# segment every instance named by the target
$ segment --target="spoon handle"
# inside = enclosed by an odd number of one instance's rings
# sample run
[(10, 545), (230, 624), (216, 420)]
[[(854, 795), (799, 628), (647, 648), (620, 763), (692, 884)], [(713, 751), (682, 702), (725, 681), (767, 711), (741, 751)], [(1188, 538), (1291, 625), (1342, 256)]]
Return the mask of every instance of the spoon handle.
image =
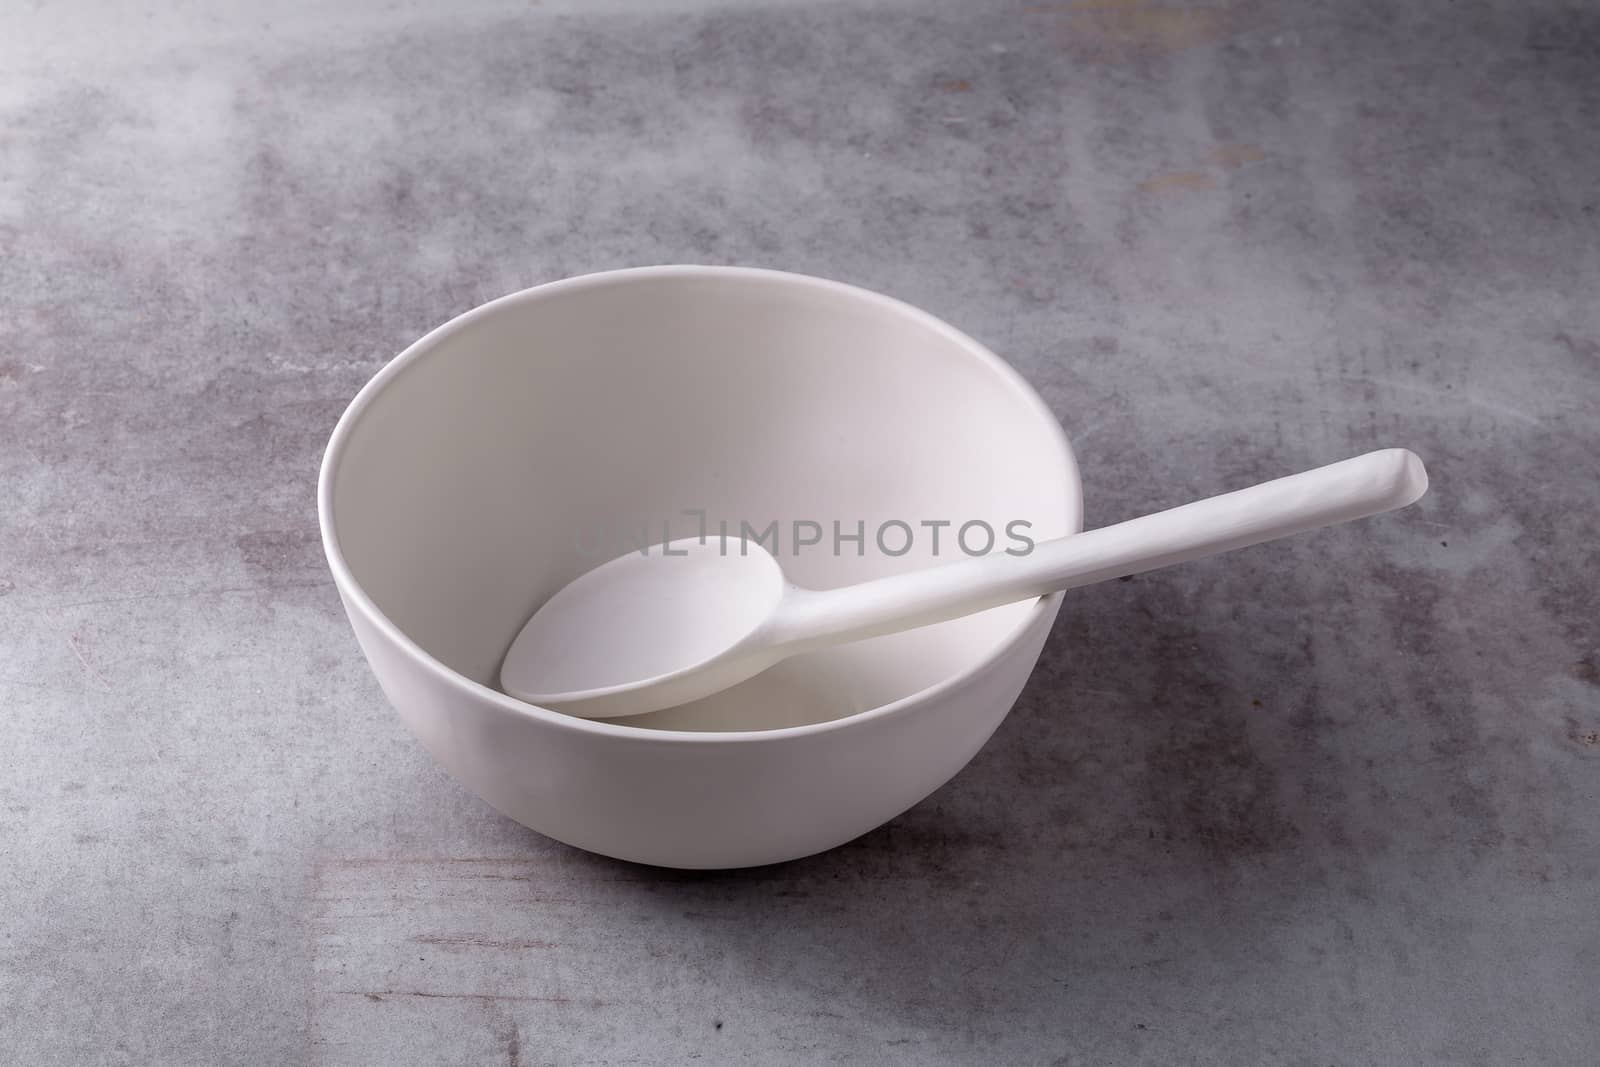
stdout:
[(1407, 449), (1386, 449), (1103, 528), (1037, 544), (1029, 555), (992, 554), (825, 591), (791, 590), (774, 622), (773, 639), (798, 651), (944, 621), (1000, 605), (1171, 565), (1406, 506), (1424, 495), (1429, 481), (1420, 459)]

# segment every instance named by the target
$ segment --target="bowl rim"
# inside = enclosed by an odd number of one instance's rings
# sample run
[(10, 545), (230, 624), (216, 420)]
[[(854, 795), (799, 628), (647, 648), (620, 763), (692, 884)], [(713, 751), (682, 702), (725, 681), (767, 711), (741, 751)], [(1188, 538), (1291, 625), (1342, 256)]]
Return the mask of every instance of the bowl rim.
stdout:
[(769, 268), (680, 264), (666, 264), (599, 271), (539, 284), (485, 302), (438, 325), (403, 349), (364, 384), (337, 420), (320, 464), (317, 497), (321, 541), (335, 584), (346, 604), (406, 655), (444, 683), (501, 711), (550, 726), (623, 739), (669, 743), (717, 744), (767, 742), (840, 730), (885, 718), (932, 699), (988, 669), (1014, 649), (1040, 617), (1056, 612), (1062, 592), (1039, 598), (1020, 621), (985, 656), (962, 671), (894, 701), (824, 722), (765, 730), (709, 731), (659, 729), (581, 718), (523, 702), (464, 675), (440, 661), (395, 625), (364, 590), (345, 560), (335, 527), (332, 485), (354, 426), (386, 386), (450, 337), (483, 319), (520, 305), (587, 288), (665, 277), (739, 278), (807, 287), (867, 303), (933, 330), (975, 358), (1041, 418), (1053, 436), (1058, 460), (1066, 475), (1070, 532), (1081, 532), (1083, 524), (1081, 476), (1074, 451), (1055, 414), (1017, 370), (984, 345), (933, 314), (894, 297), (848, 283)]

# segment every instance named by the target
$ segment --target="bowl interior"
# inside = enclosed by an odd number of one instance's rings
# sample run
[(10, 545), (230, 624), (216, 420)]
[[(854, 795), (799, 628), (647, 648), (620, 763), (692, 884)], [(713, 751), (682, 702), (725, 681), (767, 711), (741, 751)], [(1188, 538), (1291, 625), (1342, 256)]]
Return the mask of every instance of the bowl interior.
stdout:
[[(726, 268), (658, 268), (592, 276), (530, 290), (469, 313), (427, 336), (397, 361), (356, 401), (331, 464), (328, 504), (333, 533), (352, 575), (380, 611), (430, 655), (470, 679), (494, 688), (501, 657), (533, 609), (572, 578), (625, 550), (706, 530), (767, 534), (791, 581), (821, 589), (962, 557), (957, 530), (966, 523), (986, 523), (998, 547), (1016, 546), (1012, 531), (1040, 540), (1077, 530), (1081, 520), (1076, 469), (1055, 421), (1020, 380), (976, 345), (928, 315), (863, 290), (793, 275)], [(624, 722), (651, 729), (751, 729), (829, 720), (900, 699), (974, 666), (997, 651), (1041, 609), (1032, 601), (923, 629), (799, 657), (713, 699)], [(983, 548), (985, 528), (967, 530), (967, 547)]]

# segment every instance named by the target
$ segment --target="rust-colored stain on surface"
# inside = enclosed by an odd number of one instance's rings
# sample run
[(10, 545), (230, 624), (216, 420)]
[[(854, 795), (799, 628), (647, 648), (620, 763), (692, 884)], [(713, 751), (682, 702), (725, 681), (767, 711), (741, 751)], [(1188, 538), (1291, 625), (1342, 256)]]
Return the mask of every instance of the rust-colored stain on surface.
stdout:
[(1211, 42), (1221, 37), (1227, 29), (1231, 16), (1230, 10), (1223, 7), (1180, 7), (1155, 3), (1150, 0), (1074, 0), (1068, 3), (1037, 5), (1022, 9), (1027, 13), (1067, 16), (1068, 44), (1086, 44), (1103, 48), (1142, 49), (1161, 51), (1175, 51)]
[(970, 81), (963, 79), (948, 79), (937, 82), (937, 87), (942, 90), (948, 92), (956, 92), (960, 93), (969, 92), (972, 87)]
[(1202, 190), (1216, 187), (1216, 179), (1208, 173), (1201, 171), (1188, 170), (1169, 172), (1155, 176), (1141, 183), (1139, 189), (1141, 193), (1150, 194), (1182, 190)]
[(1207, 161), (1215, 164), (1230, 172), (1246, 165), (1265, 159), (1265, 154), (1258, 146), (1242, 143), (1221, 143), (1207, 157)]
[(1217, 145), (1202, 157), (1206, 169), (1185, 169), (1158, 174), (1140, 183), (1139, 192), (1143, 194), (1155, 194), (1212, 189), (1218, 185), (1217, 172), (1234, 172), (1249, 164), (1266, 159), (1263, 149), (1251, 144), (1225, 142)]

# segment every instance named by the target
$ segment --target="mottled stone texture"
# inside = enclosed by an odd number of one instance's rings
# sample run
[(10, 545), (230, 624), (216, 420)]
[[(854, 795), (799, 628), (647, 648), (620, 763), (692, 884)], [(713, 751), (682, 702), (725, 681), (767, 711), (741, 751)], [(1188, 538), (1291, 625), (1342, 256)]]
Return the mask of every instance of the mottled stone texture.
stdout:
[[(1593, 605), (1600, 507), (1600, 10), (1591, 4), (1087, 0), (1062, 4), (562, 4), (200, 4), (7, 4), (0, 30), (0, 1062), (31, 1065), (781, 1062), (913, 1064), (1581, 1064), (1599, 1044), (1600, 664)], [(754, 872), (692, 877), (620, 865), (553, 844), (497, 816), (433, 766), (387, 708), (348, 632), (317, 547), (312, 485), (327, 432), (356, 388), (406, 341), (482, 299), (547, 279), (617, 265), (677, 261), (756, 263), (852, 280), (932, 308), (1006, 354), (1045, 395), (1080, 448), (1092, 524), (1389, 444), (1409, 444), (1430, 462), (1434, 492), (1405, 514), (1075, 594), (1019, 707), (965, 774), (889, 827), (821, 858)]]

